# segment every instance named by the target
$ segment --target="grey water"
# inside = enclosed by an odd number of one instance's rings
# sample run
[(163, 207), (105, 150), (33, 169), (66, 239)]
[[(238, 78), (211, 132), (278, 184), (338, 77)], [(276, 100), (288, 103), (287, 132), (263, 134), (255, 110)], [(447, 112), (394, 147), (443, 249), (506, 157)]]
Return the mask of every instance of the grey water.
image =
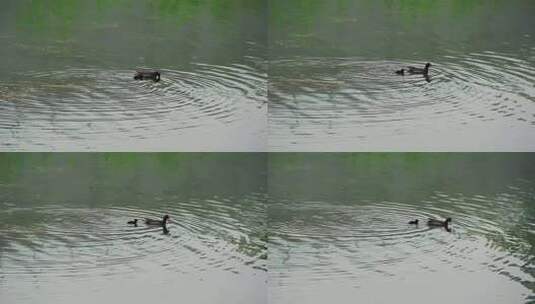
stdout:
[[(3, 60), (0, 66), (0, 150), (5, 151), (260, 151), (265, 151), (267, 114), (265, 5), (263, 1), (169, 1), (165, 0), (107, 1), (10, 1), (2, 1), (0, 13), (0, 56)], [(153, 69), (161, 71), (161, 82), (135, 81), (133, 77), (137, 69)]]
[[(270, 154), (268, 226), (269, 230), (269, 303), (416, 303), (532, 303), (535, 299), (535, 158), (532, 154), (422, 154), (400, 153), (338, 154), (334, 153), (308, 154)], [(426, 225), (427, 218), (442, 219), (452, 217), (451, 233), (443, 228), (432, 229)], [(418, 226), (407, 223), (419, 218)]]
[[(267, 267), (265, 172), (265, 154), (100, 154), (27, 154), (0, 154), (0, 264), (0, 303), (144, 303), (156, 301), (202, 303), (266, 303)], [(164, 214), (171, 216), (166, 232), (160, 227), (145, 226), (143, 218), (161, 219)], [(126, 223), (135, 218), (140, 219), (137, 227)]]
[[(507, 1), (448, 0), (444, 1), (317, 1), (311, 2), (274, 0), (270, 2), (269, 32), (269, 151), (532, 151), (535, 147), (535, 18), (535, 3), (529, 0)], [(394, 71), (411, 66), (423, 66), (427, 61), (432, 64), (428, 80), (420, 75), (397, 76)]]

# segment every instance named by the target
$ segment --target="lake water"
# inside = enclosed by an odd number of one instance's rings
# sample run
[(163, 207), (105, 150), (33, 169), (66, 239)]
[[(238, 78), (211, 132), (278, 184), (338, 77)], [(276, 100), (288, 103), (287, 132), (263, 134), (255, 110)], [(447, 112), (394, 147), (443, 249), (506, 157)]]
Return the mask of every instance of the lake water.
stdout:
[[(416, 303), (533, 303), (535, 299), (535, 178), (534, 155), (525, 154), (270, 154), (268, 223), (269, 227), (269, 303)], [(442, 219), (452, 217), (451, 233), (442, 228), (430, 229), (425, 223), (428, 218)], [(418, 227), (407, 223), (413, 219), (420, 219)]]
[[(0, 154), (0, 303), (144, 303), (155, 301), (202, 303), (266, 303), (267, 271), (267, 255), (265, 177), (265, 154), (60, 154), (16, 154)], [(137, 218), (161, 218), (165, 214), (170, 214), (167, 234), (159, 227), (148, 227), (142, 222), (136, 227), (127, 225), (127, 221)]]
[[(327, 1), (292, 1), (276, 0), (270, 2), (269, 35), (269, 151), (534, 151), (535, 145), (535, 2), (529, 0), (505, 1), (450, 0), (446, 1)], [(397, 76), (394, 71), (410, 65), (423, 67), (426, 62), (432, 63), (429, 80), (418, 75)]]
[[(336, 303), (428, 303), (430, 298), (435, 303), (532, 303), (535, 299), (535, 171), (533, 154), (482, 153), (472, 154), (355, 153), (351, 154), (231, 153), (154, 154), (116, 153), (71, 154), (67, 153), (2, 153), (0, 160), (0, 303), (77, 303), (112, 302), (144, 303), (155, 299), (184, 300), (194, 303), (323, 303), (336, 299)], [(156, 227), (126, 225), (133, 218), (160, 218), (167, 213), (171, 218), (167, 231)], [(443, 219), (453, 218), (450, 232), (440, 228), (430, 229), (424, 222), (429, 218)], [(421, 223), (417, 226), (407, 224), (416, 218)]]
[[(267, 139), (266, 34), (265, 1), (170, 1), (166, 0), (106, 1), (51, 1), (3, 1), (0, 13), (0, 55), (4, 59), (0, 69), (0, 150), (5, 151), (116, 151), (264, 151)], [(158, 69), (162, 74), (161, 82), (132, 80), (136, 69)]]

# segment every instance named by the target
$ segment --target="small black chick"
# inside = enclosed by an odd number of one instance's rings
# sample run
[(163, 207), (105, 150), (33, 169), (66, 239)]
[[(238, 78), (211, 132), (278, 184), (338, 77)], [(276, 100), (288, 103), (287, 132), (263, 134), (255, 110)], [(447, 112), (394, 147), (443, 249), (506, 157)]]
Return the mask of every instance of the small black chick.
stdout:
[(401, 69), (394, 72), (397, 74), (398, 75), (404, 75), (405, 69)]
[(129, 224), (137, 226), (137, 223), (138, 219), (133, 219), (135, 220), (128, 221), (127, 224)]
[(408, 224), (417, 225), (418, 225), (419, 220), (417, 219), (415, 220), (409, 221)]

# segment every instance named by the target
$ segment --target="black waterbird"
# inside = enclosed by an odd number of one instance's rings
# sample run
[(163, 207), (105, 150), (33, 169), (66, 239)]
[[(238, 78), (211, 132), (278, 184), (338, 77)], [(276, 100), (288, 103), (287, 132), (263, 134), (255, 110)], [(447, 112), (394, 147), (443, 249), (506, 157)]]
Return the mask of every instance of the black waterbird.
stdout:
[(428, 75), (429, 69), (429, 68), (431, 65), (431, 63), (426, 63), (425, 67), (424, 68), (420, 68), (409, 66), (407, 71), (408, 71), (409, 74), (417, 74)]
[(145, 218), (145, 224), (149, 225), (158, 226), (163, 226), (165, 227), (170, 217), (168, 216), (170, 215), (164, 215), (162, 220), (151, 219)]
[(136, 73), (134, 77), (135, 80), (152, 80), (155, 82), (161, 81), (160, 80), (160, 73), (157, 71), (136, 71)]
[(449, 226), (452, 220), (451, 218), (447, 218), (445, 221), (434, 219), (430, 219), (427, 221), (427, 225), (432, 228), (442, 227), (449, 232), (451, 232), (451, 228)]

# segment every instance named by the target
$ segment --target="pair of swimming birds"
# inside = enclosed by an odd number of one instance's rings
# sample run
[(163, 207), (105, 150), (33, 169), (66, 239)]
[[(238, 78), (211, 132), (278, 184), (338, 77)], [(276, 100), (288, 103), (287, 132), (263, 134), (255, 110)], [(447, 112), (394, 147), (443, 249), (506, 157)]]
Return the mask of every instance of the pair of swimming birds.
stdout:
[[(162, 220), (153, 219), (145, 218), (145, 221), (144, 221), (146, 225), (155, 226), (160, 226), (165, 227), (170, 217), (168, 216), (170, 215), (164, 215), (162, 219)], [(137, 226), (138, 219), (133, 219), (135, 220), (128, 221), (127, 224), (129, 224)]]
[(416, 74), (427, 76), (429, 72), (429, 68), (431, 65), (430, 63), (426, 63), (425, 67), (423, 68), (419, 68), (410, 66), (405, 69), (404, 68), (396, 71), (394, 72), (398, 75), (405, 75), (405, 71), (406, 72), (413, 75)]

